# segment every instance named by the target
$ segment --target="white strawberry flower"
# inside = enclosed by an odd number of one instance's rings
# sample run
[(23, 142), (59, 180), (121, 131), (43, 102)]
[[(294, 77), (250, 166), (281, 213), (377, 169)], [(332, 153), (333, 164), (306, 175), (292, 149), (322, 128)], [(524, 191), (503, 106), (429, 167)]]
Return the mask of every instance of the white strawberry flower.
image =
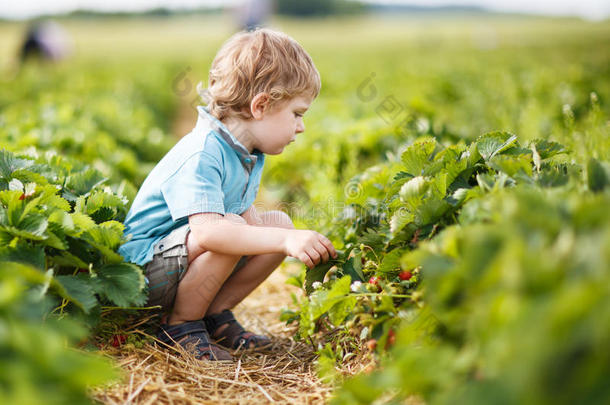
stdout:
[(322, 283), (318, 281), (316, 281), (312, 283), (312, 288), (318, 290), (316, 289), (320, 289), (322, 287)]
[(350, 288), (352, 292), (358, 292), (361, 286), (362, 286), (362, 282), (360, 281), (355, 281), (351, 284)]

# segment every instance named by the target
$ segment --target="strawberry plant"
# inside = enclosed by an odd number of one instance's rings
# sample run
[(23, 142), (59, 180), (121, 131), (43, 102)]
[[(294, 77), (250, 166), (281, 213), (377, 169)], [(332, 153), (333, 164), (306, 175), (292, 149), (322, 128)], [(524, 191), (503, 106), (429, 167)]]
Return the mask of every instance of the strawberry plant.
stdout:
[(146, 298), (143, 293), (144, 279), (141, 270), (136, 266), (127, 263), (115, 252), (123, 239), (123, 225), (119, 222), (126, 214), (127, 199), (103, 186), (105, 179), (94, 169), (81, 166), (72, 167), (72, 162), (57, 157), (33, 159), (0, 150), (0, 238), (0, 259), (21, 262), (35, 267), (50, 277), (56, 287), (64, 292), (62, 302), (58, 302), (58, 311), (63, 312), (74, 307), (86, 313), (99, 309), (101, 305), (129, 306), (142, 304)]
[[(608, 140), (608, 82), (607, 23), (574, 20), (486, 19), (484, 36), (479, 21), (429, 20), (424, 25), (386, 22), (374, 34), (334, 35), (321, 22), (312, 30), (299, 23), (300, 36), (321, 72), (323, 88), (307, 115), (307, 132), (281, 154), (267, 161), (260, 196), (267, 203), (285, 202), (296, 225), (325, 232), (341, 250), (338, 259), (290, 280), (307, 292), (284, 317), (298, 323), (298, 336), (319, 345), (318, 365), (325, 382), (341, 384), (335, 400), (340, 403), (401, 402), (414, 393), (430, 403), (605, 403), (607, 366), (607, 223), (610, 147)], [(203, 78), (219, 42), (186, 41), (162, 56), (160, 42), (153, 39), (154, 53), (130, 26), (138, 51), (123, 43), (100, 59), (98, 46), (78, 46), (78, 54), (64, 66), (26, 66), (14, 78), (0, 77), (0, 348), (6, 372), (0, 378), (0, 403), (84, 403), (88, 386), (108, 381), (114, 374), (106, 361), (65, 346), (87, 336), (87, 327), (101, 320), (104, 329), (95, 342), (106, 348), (130, 346), (134, 337), (104, 324), (121, 315), (114, 309), (143, 302), (142, 279), (139, 268), (123, 263), (115, 250), (124, 238), (121, 223), (140, 182), (174, 142), (166, 133), (185, 134), (194, 124), (195, 82)], [(354, 360), (377, 359), (383, 366), (346, 381), (336, 370), (355, 372)], [(494, 128), (513, 130), (519, 139), (506, 132), (484, 133)], [(8, 33), (20, 24), (2, 26)]]
[[(0, 375), (0, 402), (7, 403), (87, 404), (91, 402), (86, 393), (89, 387), (110, 381), (117, 377), (117, 371), (107, 359), (67, 347), (66, 342), (75, 344), (87, 335), (87, 329), (78, 322), (68, 318), (60, 319), (47, 313), (55, 304), (45, 292), (51, 289), (65, 299), (71, 297), (53, 277), (32, 266), (18, 263), (0, 261), (0, 366), (3, 371)], [(43, 315), (48, 319), (44, 322), (40, 322)]]
[[(145, 301), (144, 278), (140, 267), (124, 262), (117, 249), (124, 239), (122, 222), (136, 191), (135, 185), (142, 181), (153, 163), (160, 158), (171, 144), (159, 128), (161, 115), (154, 116), (151, 112), (159, 109), (142, 96), (143, 83), (122, 87), (113, 75), (93, 81), (79, 79), (77, 71), (55, 72), (25, 69), (16, 81), (2, 83), (3, 95), (10, 94), (9, 102), (0, 103), (0, 276), (2, 282), (0, 307), (0, 345), (5, 373), (0, 379), (0, 403), (89, 403), (87, 389), (115, 378), (118, 374), (104, 358), (65, 346), (86, 340), (92, 328), (109, 310), (142, 305)], [(74, 94), (96, 93), (96, 97), (75, 101)], [(125, 341), (119, 336), (116, 343), (121, 344)]]
[(609, 361), (607, 350), (610, 339), (609, 293), (610, 277), (610, 224), (607, 210), (610, 200), (607, 192), (601, 195), (577, 194), (567, 191), (519, 186), (511, 190), (499, 190), (471, 203), (471, 207), (464, 207), (461, 224), (448, 227), (433, 240), (425, 242), (401, 258), (404, 266), (420, 265), (426, 275), (421, 287), (425, 292), (425, 305), (408, 311), (399, 327), (395, 345), (381, 362), (381, 371), (347, 380), (335, 399), (335, 403), (369, 403), (391, 391), (396, 402), (416, 393), (430, 403), (491, 403), (501, 398), (507, 403), (604, 403), (610, 394), (606, 383)]
[[(546, 141), (533, 141), (525, 148), (518, 143), (516, 136), (501, 131), (483, 135), (470, 145), (461, 144), (444, 147), (432, 138), (422, 138), (405, 148), (393, 161), (370, 168), (353, 180), (363, 191), (362, 195), (348, 200), (349, 205), (337, 219), (332, 230), (333, 237), (344, 245), (339, 258), (308, 271), (305, 276), (305, 290), (311, 294), (300, 305), (300, 312), (291, 315), (293, 320), (298, 319), (300, 336), (309, 337), (317, 331), (343, 327), (343, 321), (347, 320), (351, 329), (361, 338), (387, 339), (392, 326), (399, 322), (401, 311), (417, 307), (419, 296), (417, 290), (422, 274), (418, 265), (403, 270), (400, 259), (407, 253), (418, 247), (420, 242), (431, 239), (446, 227), (455, 224), (464, 205), (496, 190), (513, 187), (520, 183), (538, 187), (549, 187), (567, 183), (577, 168), (563, 162), (561, 155), (565, 150), (560, 144)], [(534, 163), (534, 150), (539, 155), (538, 168)], [(357, 306), (362, 307), (358, 314), (353, 312)], [(322, 283), (315, 291), (313, 283)]]

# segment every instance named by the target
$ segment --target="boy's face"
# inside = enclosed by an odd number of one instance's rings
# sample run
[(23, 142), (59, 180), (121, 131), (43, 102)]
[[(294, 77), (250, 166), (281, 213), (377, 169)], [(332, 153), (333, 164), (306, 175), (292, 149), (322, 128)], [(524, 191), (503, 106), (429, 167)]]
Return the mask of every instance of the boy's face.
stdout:
[(303, 121), (303, 116), (308, 109), (313, 99), (305, 96), (298, 96), (285, 101), (281, 101), (276, 105), (265, 110), (260, 120), (256, 120), (256, 124), (253, 129), (256, 140), (255, 148), (264, 153), (273, 155), (281, 153), (288, 144), (294, 141), (297, 134), (302, 133), (305, 129)]

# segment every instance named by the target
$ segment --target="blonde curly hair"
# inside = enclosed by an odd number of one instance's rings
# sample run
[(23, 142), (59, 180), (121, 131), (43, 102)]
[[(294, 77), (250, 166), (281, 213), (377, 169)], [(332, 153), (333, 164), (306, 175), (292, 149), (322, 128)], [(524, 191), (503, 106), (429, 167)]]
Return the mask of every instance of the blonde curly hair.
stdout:
[(221, 47), (213, 62), (209, 73), (208, 88), (203, 90), (200, 83), (200, 94), (210, 113), (220, 120), (235, 116), (245, 119), (252, 118), (249, 107), (252, 99), (259, 93), (269, 94), (269, 108), (279, 102), (299, 96), (310, 96), (314, 99), (319, 93), (321, 85), (319, 73), (307, 52), (293, 39), (286, 34), (265, 28), (249, 32), (241, 32), (234, 35)]

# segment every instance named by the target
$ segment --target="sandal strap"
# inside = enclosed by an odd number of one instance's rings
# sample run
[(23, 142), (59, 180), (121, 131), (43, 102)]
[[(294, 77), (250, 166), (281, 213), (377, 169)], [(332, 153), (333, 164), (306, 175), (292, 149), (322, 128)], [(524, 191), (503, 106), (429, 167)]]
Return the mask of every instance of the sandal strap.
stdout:
[(232, 360), (232, 356), (227, 352), (216, 345), (209, 343), (202, 343), (195, 345), (194, 350), (194, 357), (200, 360), (206, 358), (209, 360)]
[(162, 342), (168, 344), (172, 343), (177, 340), (186, 335), (203, 332), (206, 336), (207, 334), (206, 326), (203, 321), (199, 320), (197, 321), (190, 321), (179, 324), (173, 325), (164, 324), (160, 326), (161, 329), (158, 334), (158, 339)]
[(208, 330), (212, 333), (219, 327), (224, 324), (232, 322), (237, 322), (233, 314), (230, 310), (226, 309), (219, 313), (215, 314), (208, 315), (203, 318), (203, 321)]
[[(233, 314), (230, 310), (223, 310), (221, 313), (208, 315), (203, 320), (212, 338), (216, 339), (216, 342), (226, 347), (234, 349), (249, 347), (251, 342), (257, 345), (261, 344), (264, 346), (271, 342), (266, 336), (259, 335), (246, 331), (240, 323), (235, 318)], [(221, 336), (216, 336), (216, 330), (223, 324), (228, 324), (221, 334)]]

